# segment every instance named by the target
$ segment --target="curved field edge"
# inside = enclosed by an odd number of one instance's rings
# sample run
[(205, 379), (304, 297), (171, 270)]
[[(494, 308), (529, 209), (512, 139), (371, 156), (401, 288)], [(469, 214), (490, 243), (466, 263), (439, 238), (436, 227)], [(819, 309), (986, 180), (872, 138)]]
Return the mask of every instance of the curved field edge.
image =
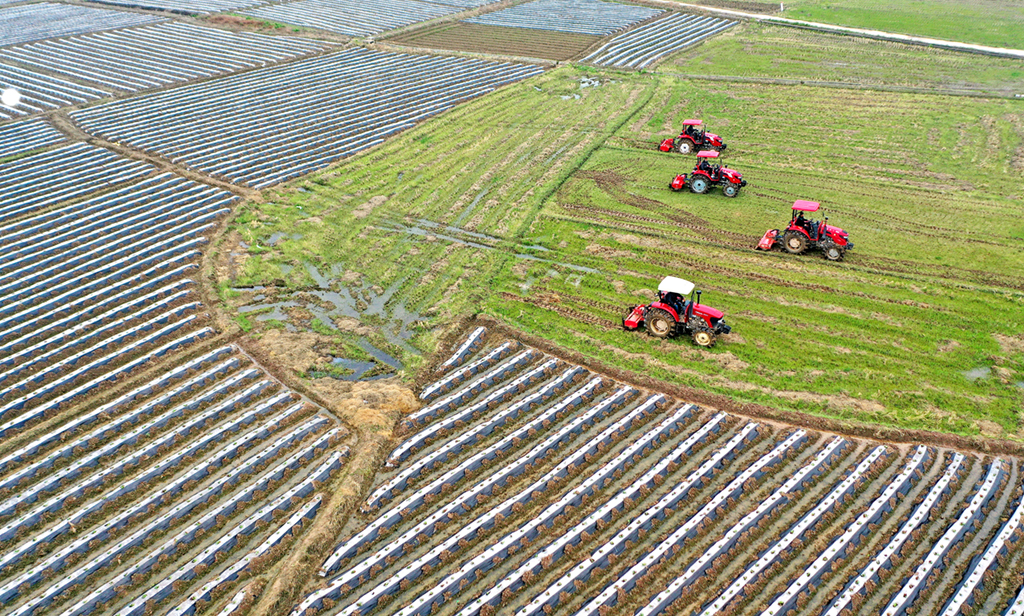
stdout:
[[(1018, 206), (1022, 141), (1018, 107), (1011, 101), (754, 84), (707, 84), (663, 76), (563, 67), (457, 108), (380, 146), (242, 206), (214, 247), (222, 265), (212, 273), (222, 305), (235, 312), (240, 325), (260, 338), (286, 339), (311, 330), (324, 337), (309, 366), (294, 368), (304, 380), (334, 357), (356, 355), (360, 338), (402, 358), (410, 374), (463, 315), (479, 313), (618, 369), (747, 404), (866, 425), (1010, 439), (1017, 439), (1024, 324), (1005, 316), (1020, 313), (1024, 280), (1017, 276), (1024, 225)], [(616, 326), (626, 305), (648, 300), (659, 279), (669, 273), (693, 279), (705, 292), (705, 301), (724, 311), (734, 331), (711, 350), (699, 350), (683, 339), (661, 342)], [(671, 193), (664, 187), (687, 163), (652, 146), (691, 115), (703, 116), (730, 144), (728, 162), (751, 182), (739, 199)], [(842, 264), (827, 263), (818, 256), (764, 255), (750, 250), (764, 230), (784, 223), (793, 198), (815, 198), (858, 246)], [(326, 292), (345, 296), (358, 313), (352, 316), (322, 298)], [(924, 139), (904, 139), (899, 128), (910, 125)]]

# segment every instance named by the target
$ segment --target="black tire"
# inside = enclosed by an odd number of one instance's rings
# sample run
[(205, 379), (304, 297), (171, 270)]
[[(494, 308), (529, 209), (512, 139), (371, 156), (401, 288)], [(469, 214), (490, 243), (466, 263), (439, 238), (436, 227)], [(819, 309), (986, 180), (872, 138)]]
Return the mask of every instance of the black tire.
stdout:
[(664, 309), (656, 308), (649, 311), (645, 319), (645, 324), (648, 334), (654, 337), (661, 338), (668, 338), (675, 335), (677, 323), (670, 313)]
[(791, 254), (801, 254), (807, 250), (808, 246), (808, 238), (802, 234), (796, 231), (788, 231), (783, 238), (783, 246), (785, 250)]
[(842, 247), (830, 242), (822, 246), (822, 252), (825, 258), (830, 261), (842, 261), (845, 252)]
[(677, 151), (682, 154), (688, 154), (692, 152), (694, 148), (693, 144), (689, 141), (684, 139), (677, 145)]
[(737, 197), (740, 191), (740, 185), (729, 182), (722, 186), (722, 191), (725, 196), (733, 198)]
[(707, 348), (713, 347), (716, 342), (716, 335), (711, 331), (705, 328), (696, 330), (692, 334), (693, 342), (699, 346)]
[(703, 177), (699, 176), (694, 178), (690, 181), (690, 188), (693, 193), (699, 194), (703, 194), (707, 192), (709, 187), (707, 179)]

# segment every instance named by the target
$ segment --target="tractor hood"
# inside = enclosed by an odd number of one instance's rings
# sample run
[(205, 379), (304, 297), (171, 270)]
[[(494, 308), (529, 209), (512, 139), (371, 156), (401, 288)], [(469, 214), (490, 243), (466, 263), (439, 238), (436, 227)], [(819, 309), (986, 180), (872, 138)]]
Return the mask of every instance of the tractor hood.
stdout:
[(724, 178), (734, 179), (737, 181), (742, 178), (742, 174), (738, 171), (723, 167), (720, 170), (721, 176)]
[(705, 141), (709, 142), (714, 145), (717, 145), (721, 143), (721, 137), (717, 134), (706, 132), (705, 135)]
[(706, 305), (700, 304), (694, 304), (693, 309), (694, 313), (708, 318), (709, 319), (720, 319), (724, 316), (722, 312)]
[(848, 233), (842, 229), (831, 225), (826, 225), (826, 234), (830, 237), (837, 239), (841, 238), (845, 240), (848, 238)]

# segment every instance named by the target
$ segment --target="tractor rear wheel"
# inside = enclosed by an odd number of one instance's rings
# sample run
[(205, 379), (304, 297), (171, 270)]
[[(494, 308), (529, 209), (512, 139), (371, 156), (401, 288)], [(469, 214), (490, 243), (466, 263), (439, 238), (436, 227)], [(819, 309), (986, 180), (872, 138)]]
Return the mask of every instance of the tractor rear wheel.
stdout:
[(800, 254), (806, 251), (808, 246), (808, 239), (802, 234), (795, 231), (788, 231), (783, 238), (783, 246), (788, 253), (795, 254)]
[(825, 258), (831, 261), (841, 261), (844, 256), (844, 250), (839, 246), (830, 242), (822, 246), (822, 251)]
[(693, 193), (702, 194), (707, 192), (708, 188), (708, 183), (706, 179), (702, 177), (696, 177), (691, 180), (690, 185), (691, 190)]
[(668, 338), (675, 334), (676, 326), (676, 321), (668, 311), (658, 308), (650, 310), (645, 319), (646, 328), (649, 335), (660, 338)]
[(727, 183), (722, 187), (722, 191), (725, 196), (730, 197), (737, 197), (740, 191), (740, 186), (736, 184), (731, 183)]
[(693, 148), (693, 144), (685, 139), (681, 140), (677, 147), (678, 152), (682, 154), (688, 154), (692, 152)]
[(699, 346), (707, 348), (714, 346), (716, 341), (716, 337), (714, 333), (706, 329), (701, 329), (693, 332), (692, 337), (693, 341)]

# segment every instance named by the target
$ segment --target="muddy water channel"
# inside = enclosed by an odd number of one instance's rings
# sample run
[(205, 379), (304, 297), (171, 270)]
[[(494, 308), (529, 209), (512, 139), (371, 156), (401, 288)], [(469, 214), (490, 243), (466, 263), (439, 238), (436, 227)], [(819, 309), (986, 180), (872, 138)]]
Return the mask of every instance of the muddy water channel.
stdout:
[(344, 269), (337, 266), (325, 272), (310, 264), (304, 264), (304, 268), (315, 283), (314, 287), (291, 289), (264, 286), (235, 288), (239, 292), (252, 294), (247, 303), (238, 308), (239, 313), (257, 321), (277, 321), (289, 332), (308, 330), (361, 334), (357, 344), (372, 359), (366, 360), (338, 357), (332, 361), (339, 371), (315, 376), (331, 376), (344, 380), (364, 380), (364, 375), (372, 372), (374, 379), (388, 376), (404, 367), (401, 361), (371, 343), (365, 336), (376, 331), (389, 343), (417, 356), (421, 352), (409, 343), (414, 334), (413, 324), (420, 319), (420, 314), (406, 308), (404, 303), (394, 298), (403, 281), (398, 281), (386, 289), (369, 283), (363, 277), (356, 281), (341, 279)]

